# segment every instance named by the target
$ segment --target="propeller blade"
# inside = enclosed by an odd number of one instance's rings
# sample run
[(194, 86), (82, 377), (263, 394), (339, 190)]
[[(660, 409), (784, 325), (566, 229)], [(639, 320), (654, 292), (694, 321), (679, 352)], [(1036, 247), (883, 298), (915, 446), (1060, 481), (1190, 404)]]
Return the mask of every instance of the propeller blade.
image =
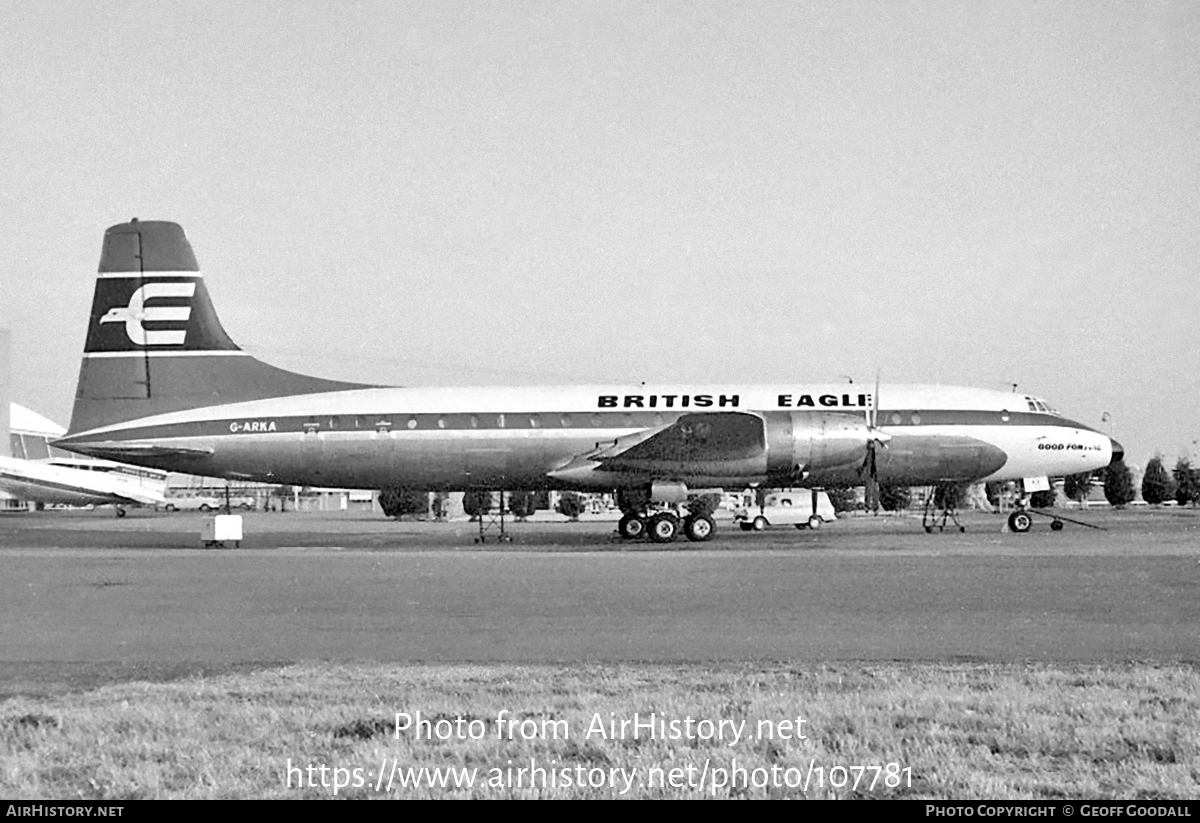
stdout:
[(877, 427), (878, 422), (879, 394), (881, 369), (877, 369), (877, 373), (874, 392), (872, 396), (871, 411), (871, 417), (869, 423), (870, 428), (873, 430)]

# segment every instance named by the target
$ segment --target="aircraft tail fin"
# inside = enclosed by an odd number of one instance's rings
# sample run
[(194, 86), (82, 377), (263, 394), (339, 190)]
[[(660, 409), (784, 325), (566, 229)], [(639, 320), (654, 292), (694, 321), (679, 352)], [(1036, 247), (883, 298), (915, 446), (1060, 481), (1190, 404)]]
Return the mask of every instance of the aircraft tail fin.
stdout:
[(192, 250), (182, 228), (173, 222), (135, 220), (110, 227), (105, 234), (69, 435), (128, 420), (185, 409), (272, 397), (359, 388), (364, 386), (307, 376), (270, 366), (246, 354), (228, 336), (217, 317)]

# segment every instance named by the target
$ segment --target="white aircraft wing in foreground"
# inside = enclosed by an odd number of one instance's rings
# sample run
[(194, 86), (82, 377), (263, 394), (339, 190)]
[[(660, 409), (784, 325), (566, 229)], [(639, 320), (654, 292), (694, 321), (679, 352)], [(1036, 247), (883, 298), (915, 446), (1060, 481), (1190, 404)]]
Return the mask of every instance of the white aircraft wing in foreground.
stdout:
[(165, 502), (165, 479), (156, 482), (145, 477), (127, 474), (97, 461), (95, 469), (88, 469), (55, 465), (49, 462), (0, 457), (0, 489), (23, 500), (51, 504), (78, 505), (127, 504), (159, 505)]

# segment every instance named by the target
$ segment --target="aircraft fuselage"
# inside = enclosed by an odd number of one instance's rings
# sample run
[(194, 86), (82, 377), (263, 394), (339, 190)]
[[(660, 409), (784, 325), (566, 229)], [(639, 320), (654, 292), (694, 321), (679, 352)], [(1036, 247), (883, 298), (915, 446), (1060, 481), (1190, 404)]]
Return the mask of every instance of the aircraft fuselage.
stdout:
[[(401, 485), (427, 489), (460, 489), (468, 487), (613, 489), (667, 479), (702, 488), (773, 484), (829, 486), (862, 484), (863, 438), (860, 432), (872, 395), (840, 386), (798, 387), (758, 386), (629, 388), (604, 386), (448, 389), (373, 388), (290, 396), (190, 409), (123, 422), (71, 435), (60, 444), (83, 453), (169, 470), (284, 484), (368, 488)], [(1109, 464), (1114, 452), (1109, 437), (1050, 412), (1032, 410), (1026, 396), (985, 390), (934, 386), (884, 386), (876, 425), (890, 438), (876, 459), (880, 481), (915, 484), (957, 480), (1003, 480), (1089, 471)], [(711, 443), (693, 431), (714, 415), (740, 422), (745, 434), (718, 429)], [(656, 449), (637, 451), (627, 440), (647, 440), (658, 434)], [(684, 439), (661, 436), (673, 427), (685, 431)]]

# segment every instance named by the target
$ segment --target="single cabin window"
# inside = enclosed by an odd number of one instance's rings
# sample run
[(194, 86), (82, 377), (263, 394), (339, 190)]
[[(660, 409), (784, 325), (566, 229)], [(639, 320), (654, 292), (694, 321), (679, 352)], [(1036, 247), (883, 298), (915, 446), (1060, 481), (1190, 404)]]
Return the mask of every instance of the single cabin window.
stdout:
[(25, 452), (20, 435), (14, 433), (10, 435), (10, 445), (12, 456), (19, 459), (25, 459)]
[(1000, 414), (1000, 419), (1004, 422), (1008, 422), (1010, 418), (1010, 413), (1006, 410), (1002, 410)]
[(471, 428), (478, 428), (479, 424), (478, 417), (475, 415), (470, 415), (470, 424)]
[(500, 428), (505, 428), (506, 421), (505, 420), (505, 415), (502, 413), (497, 415), (497, 426)]
[(417, 426), (417, 418), (414, 416), (410, 416), (407, 422), (407, 428), (411, 429), (415, 429)]
[(921, 417), (919, 413), (915, 412), (911, 416), (911, 421), (913, 425), (919, 425), (921, 422)]
[(561, 425), (565, 428), (570, 426), (570, 415), (563, 414), (560, 419)]
[(446, 422), (445, 417), (439, 417), (437, 421), (437, 427), (440, 429), (446, 429)]

